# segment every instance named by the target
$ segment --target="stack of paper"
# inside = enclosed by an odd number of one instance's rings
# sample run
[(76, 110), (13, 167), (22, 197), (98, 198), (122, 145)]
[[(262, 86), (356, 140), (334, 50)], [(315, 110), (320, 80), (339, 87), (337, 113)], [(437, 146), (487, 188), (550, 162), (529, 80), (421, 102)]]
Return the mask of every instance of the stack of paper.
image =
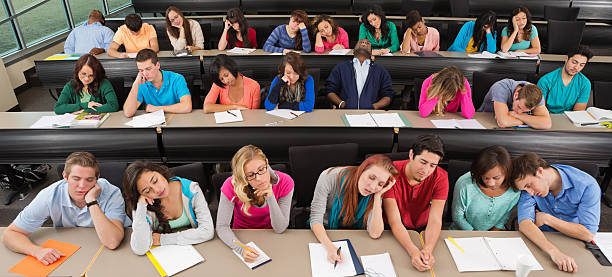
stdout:
[(245, 48), (235, 47), (230, 50), (227, 51), (227, 53), (238, 54), (246, 55), (251, 53), (257, 49), (249, 48)]
[(215, 112), (214, 114), (215, 120), (217, 124), (234, 122), (238, 122), (243, 121), (243, 118), (241, 113), (240, 110), (226, 110), (228, 111), (220, 112)]
[(134, 127), (140, 128), (147, 127), (159, 126), (165, 123), (165, 119), (164, 112), (163, 110), (158, 110), (158, 111), (137, 116), (133, 117), (132, 120), (126, 123), (125, 124), (129, 126)]
[(46, 116), (42, 116), (40, 119), (30, 126), (30, 128), (53, 128), (70, 127), (73, 121), (78, 115), (67, 113), (62, 115)]
[(329, 55), (346, 55), (352, 50), (350, 49), (334, 49), (329, 52)]
[(171, 276), (204, 261), (204, 259), (196, 250), (192, 245), (166, 245), (153, 248), (147, 253), (147, 255), (158, 271), (161, 276)]
[[(235, 252), (233, 253), (237, 256), (252, 270), (256, 269), (258, 267), (271, 261), (271, 258), (265, 253), (253, 242), (250, 242), (245, 245), (251, 249), (255, 249), (259, 256), (254, 262), (246, 262), (243, 257), (239, 254)], [(243, 249), (243, 251), (249, 251), (244, 249)]]
[(267, 112), (265, 113), (272, 115), (288, 119), (293, 119), (298, 117), (305, 112), (303, 111), (296, 111), (289, 109), (276, 109)]
[(84, 112), (79, 114), (74, 119), (72, 123), (72, 126), (79, 127), (87, 127), (96, 128), (100, 126), (110, 115), (110, 113), (97, 113), (99, 114), (93, 113)]
[(128, 57), (131, 58), (136, 58), (137, 54), (138, 53), (127, 53)]
[(488, 59), (501, 58), (499, 55), (485, 51), (481, 53), (469, 54), (468, 55), (469, 57), (476, 58), (486, 58)]
[(341, 253), (343, 261), (334, 268), (334, 264), (329, 262), (327, 258), (327, 251), (323, 245), (319, 243), (309, 243), (309, 247), (311, 263), (312, 275), (314, 277), (339, 276), (353, 276), (357, 274), (348, 245), (347, 241), (336, 241), (338, 242), (333, 242), (334, 246), (341, 248)]
[(597, 125), (598, 123), (606, 121), (612, 121), (612, 111), (594, 107), (590, 107), (583, 111), (564, 111), (565, 115), (577, 126)]
[(361, 258), (365, 271), (366, 276), (374, 276), (395, 277), (397, 276), (394, 269), (389, 253), (384, 253), (384, 254), (364, 256), (361, 256)]
[(598, 232), (595, 236), (593, 240), (598, 247), (599, 247), (601, 251), (608, 260), (608, 261), (612, 262), (612, 233), (604, 233)]
[(465, 119), (463, 120), (451, 119), (449, 120), (430, 120), (432, 123), (436, 128), (457, 129), (487, 129), (482, 125), (475, 119)]

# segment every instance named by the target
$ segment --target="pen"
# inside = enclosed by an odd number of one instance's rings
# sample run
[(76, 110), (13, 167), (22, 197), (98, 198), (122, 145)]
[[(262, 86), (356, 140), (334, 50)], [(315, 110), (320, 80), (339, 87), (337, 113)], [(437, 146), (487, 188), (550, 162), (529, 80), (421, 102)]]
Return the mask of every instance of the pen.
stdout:
[(463, 252), (465, 251), (457, 244), (453, 238), (449, 236), (448, 238), (457, 248)]
[(584, 126), (594, 125), (598, 125), (601, 123), (597, 122), (595, 123), (582, 123), (579, 125)]
[(300, 116), (292, 112), (289, 113), (294, 116), (295, 119), (297, 117)]
[[(340, 255), (341, 247), (338, 247), (337, 251), (337, 255)], [(337, 262), (337, 259), (334, 263), (334, 270), (336, 268), (338, 260)]]
[(244, 249), (249, 251), (254, 254), (256, 254), (256, 253), (247, 247), (243, 245), (235, 240), (232, 241)]
[(237, 117), (237, 115), (233, 113), (228, 110), (227, 109), (227, 113), (228, 113), (234, 116), (235, 117)]

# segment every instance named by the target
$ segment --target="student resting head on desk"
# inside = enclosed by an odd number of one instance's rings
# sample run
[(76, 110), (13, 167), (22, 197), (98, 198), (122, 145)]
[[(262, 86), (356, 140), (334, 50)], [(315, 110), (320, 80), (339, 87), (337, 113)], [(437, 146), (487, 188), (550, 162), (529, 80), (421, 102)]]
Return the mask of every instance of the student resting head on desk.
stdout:
[[(113, 41), (109, 47), (108, 51), (108, 55), (112, 57), (123, 58), (129, 58), (128, 53), (136, 53), (143, 49), (150, 49), (155, 52), (159, 52), (159, 47), (155, 28), (147, 23), (143, 23), (141, 17), (136, 14), (128, 14), (125, 18), (125, 24), (119, 27), (113, 38)], [(124, 45), (126, 52), (117, 52), (120, 45)]]
[(400, 47), (401, 52), (405, 54), (417, 51), (439, 51), (439, 46), (440, 36), (438, 30), (432, 27), (426, 26), (424, 20), (421, 16), (418, 10), (411, 10), (406, 16), (406, 25), (408, 27), (403, 37), (403, 41)]
[(545, 105), (541, 89), (535, 85), (525, 81), (517, 81), (510, 79), (503, 79), (493, 84), (487, 93), (481, 106), (478, 110), (480, 112), (495, 112), (495, 118), (499, 127), (512, 127), (526, 124), (531, 127), (537, 129), (550, 129), (552, 124), (549, 112)]
[(64, 179), (50, 185), (39, 192), (29, 205), (24, 208), (2, 234), (2, 242), (12, 251), (32, 256), (45, 265), (51, 264), (57, 261), (64, 254), (53, 248), (43, 248), (35, 244), (28, 238), (29, 234), (40, 228), (47, 219), (51, 218), (54, 227), (94, 227), (101, 243), (110, 250), (118, 247), (123, 239), (124, 233), (124, 226), (130, 226), (130, 220), (126, 217), (124, 201), (119, 188), (109, 183), (106, 179), (100, 178), (100, 169), (94, 156), (86, 152), (74, 152), (67, 157), (62, 175)]
[(293, 10), (288, 24), (284, 24), (276, 27), (272, 32), (266, 41), (262, 49), (267, 52), (273, 52), (285, 54), (294, 50), (301, 50), (306, 53), (312, 52), (311, 42), (309, 37), (310, 21), (306, 12), (302, 10)]
[(188, 49), (191, 51), (200, 50), (204, 49), (204, 39), (200, 24), (196, 21), (192, 19), (186, 19), (181, 11), (176, 6), (169, 6), (166, 11), (165, 22), (166, 20), (166, 30), (169, 38), (174, 50), (179, 50)]
[(123, 197), (125, 198), (127, 215), (132, 219), (132, 232), (130, 242), (131, 248), (136, 255), (143, 255), (154, 245), (177, 245), (197, 244), (212, 239), (214, 235), (213, 221), (206, 200), (198, 183), (190, 180), (175, 176), (171, 170), (165, 166), (146, 161), (138, 161), (129, 165), (124, 174), (123, 181)]
[(236, 62), (230, 57), (224, 54), (218, 54), (210, 67), (210, 78), (213, 83), (210, 90), (205, 98), (203, 106), (203, 112), (208, 113), (219, 112), (236, 109), (240, 110), (249, 109), (258, 109), (260, 105), (260, 86), (258, 82), (245, 76), (239, 72)]
[(119, 107), (118, 101), (114, 90), (110, 81), (106, 78), (105, 71), (102, 65), (96, 57), (89, 54), (85, 54), (79, 58), (76, 63), (74, 72), (73, 79), (65, 85), (55, 105), (55, 114), (90, 112), (99, 112), (101, 113), (118, 111)]
[[(250, 249), (254, 252), (245, 250), (233, 241), (236, 241), (244, 245), (235, 235), (231, 229), (273, 229), (275, 233), (283, 233), (289, 225), (291, 203), (294, 190), (294, 182), (290, 176), (284, 173), (272, 170), (265, 155), (262, 150), (252, 145), (247, 145), (238, 150), (231, 162), (233, 175), (222, 184), (217, 217), (216, 227), (218, 237), (229, 247), (244, 258), (248, 263), (256, 260), (259, 255), (255, 249)], [(233, 215), (233, 225), (229, 227)]]
[[(395, 237), (411, 257), (411, 263), (419, 271), (429, 270), (435, 262), (433, 251), (438, 240), (442, 225), (442, 215), (449, 188), (447, 172), (438, 166), (444, 155), (442, 139), (435, 135), (424, 135), (418, 137), (409, 151), (409, 160), (395, 161), (394, 166), (398, 169), (399, 173), (396, 184), (383, 195), (383, 206), (387, 220)], [(421, 250), (411, 241), (407, 229), (420, 231), (424, 229), (423, 236), (425, 244)]]
[(590, 242), (597, 232), (600, 221), (600, 207), (601, 191), (596, 179), (587, 173), (569, 165), (551, 165), (534, 153), (527, 153), (512, 160), (512, 173), (510, 177), (514, 187), (522, 191), (519, 201), (517, 211), (518, 215), (519, 231), (532, 241), (543, 251), (547, 253), (560, 270), (570, 272), (576, 272), (578, 268), (574, 259), (564, 253), (547, 239), (542, 231), (556, 231), (585, 242)]
[(358, 166), (332, 167), (322, 172), (317, 182), (311, 206), (310, 221), (311, 230), (327, 251), (327, 257), (330, 263), (341, 262), (344, 258), (337, 254), (337, 249), (327, 235), (325, 229), (362, 229), (366, 228), (370, 236), (375, 239), (380, 237), (384, 229), (382, 210), (382, 195), (386, 192), (395, 184), (398, 171), (388, 157), (378, 154), (368, 158)]
[(315, 51), (318, 53), (322, 53), (326, 50), (349, 49), (349, 40), (347, 32), (337, 24), (337, 22), (328, 15), (323, 14), (317, 16), (314, 20), (312, 26), (312, 31), (315, 38)]
[(146, 104), (145, 112), (154, 112), (160, 110), (173, 113), (190, 113), (192, 109), (191, 96), (184, 77), (180, 74), (169, 71), (161, 70), (157, 55), (153, 50), (147, 49), (140, 50), (135, 59), (136, 64), (139, 72), (134, 81), (128, 96), (123, 107), (124, 113), (126, 117), (132, 117), (138, 108), (142, 103)]
[(497, 52), (496, 47), (497, 32), (496, 25), (497, 20), (495, 12), (491, 11), (487, 11), (479, 16), (476, 21), (469, 21), (463, 25), (453, 43), (448, 49), (448, 51), (454, 51), (471, 53), (487, 51), (488, 52), (493, 53)]
[(446, 112), (457, 112), (461, 107), (461, 113), (464, 117), (469, 119), (474, 116), (475, 110), (472, 102), (471, 89), (468, 81), (457, 67), (453, 66), (449, 66), (425, 79), (422, 85), (418, 106), (421, 117), (428, 117), (432, 112), (437, 115), (442, 115)]
[(265, 101), (265, 108), (269, 111), (277, 108), (282, 109), (289, 109), (299, 111), (313, 112), (315, 102), (315, 93), (314, 80), (312, 76), (308, 75), (305, 64), (299, 53), (292, 52), (286, 54), (282, 59), (281, 63), (278, 68), (278, 74), (272, 82), (270, 86), (270, 91)]
[(453, 230), (463, 230), (496, 231), (503, 230), (512, 210), (516, 206), (521, 192), (510, 186), (509, 176), (511, 168), (511, 160), (510, 155), (504, 147), (498, 146), (491, 146), (481, 150), (473, 160), (470, 171), (461, 176), (456, 182), (453, 193), (452, 210), (453, 222), (449, 228)]
[(332, 70), (326, 82), (327, 96), (334, 108), (347, 109), (382, 109), (386, 107), (390, 104), (392, 98), (395, 93), (392, 87), (392, 81), (390, 75), (384, 67), (373, 63), (371, 54), (372, 50), (371, 43), (366, 39), (361, 39), (356, 44), (354, 48), (354, 59), (336, 65)]
[(522, 52), (530, 54), (539, 54), (541, 50), (540, 42), (536, 26), (532, 24), (531, 14), (526, 6), (521, 6), (513, 10), (512, 14), (507, 26), (503, 28), (501, 33), (502, 37), (501, 48), (502, 53), (511, 51)]
[(400, 46), (396, 25), (392, 21), (387, 21), (383, 9), (378, 5), (372, 5), (363, 14), (361, 18), (361, 24), (359, 30), (359, 40), (366, 39), (372, 44), (372, 55), (382, 55), (398, 51)]
[(249, 27), (248, 23), (242, 11), (238, 8), (233, 8), (228, 11), (225, 19), (224, 20), (224, 29), (218, 44), (218, 50), (224, 50), (227, 48), (241, 47), (242, 48), (257, 48), (256, 33), (254, 29)]

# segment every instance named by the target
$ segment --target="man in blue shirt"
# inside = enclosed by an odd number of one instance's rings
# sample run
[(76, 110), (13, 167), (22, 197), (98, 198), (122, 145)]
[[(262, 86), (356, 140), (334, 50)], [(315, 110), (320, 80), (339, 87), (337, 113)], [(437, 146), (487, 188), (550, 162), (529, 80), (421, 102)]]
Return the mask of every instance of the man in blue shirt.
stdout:
[(99, 178), (100, 173), (98, 164), (93, 155), (86, 152), (74, 152), (67, 157), (63, 174), (64, 179), (57, 182), (40, 191), (30, 204), (23, 209), (2, 235), (2, 242), (13, 251), (33, 256), (46, 265), (56, 261), (64, 254), (53, 248), (44, 248), (33, 243), (27, 236), (41, 227), (48, 218), (52, 219), (54, 227), (94, 227), (102, 244), (111, 249), (117, 248), (123, 239), (124, 233), (124, 226), (130, 226), (130, 220), (126, 217), (124, 201), (119, 188), (114, 186), (104, 179)]
[(335, 66), (327, 79), (326, 88), (328, 93), (327, 97), (334, 106), (341, 109), (382, 109), (389, 105), (394, 94), (391, 78), (385, 68), (371, 62), (371, 43), (366, 39), (361, 39), (355, 46), (353, 60), (342, 63)]
[(95, 9), (90, 12), (88, 21), (82, 25), (75, 28), (68, 36), (64, 45), (64, 50), (65, 54), (84, 54), (88, 53), (94, 55), (104, 53), (108, 48), (112, 42), (114, 33), (110, 28), (103, 26), (104, 18), (100, 11)]
[(568, 236), (587, 242), (592, 240), (598, 229), (600, 218), (600, 205), (601, 191), (597, 182), (592, 176), (574, 167), (563, 165), (549, 165), (535, 153), (527, 153), (513, 160), (510, 179), (515, 188), (523, 191), (520, 197), (517, 210), (518, 214), (519, 230), (540, 248), (548, 254), (561, 271), (574, 272), (578, 269), (573, 258), (563, 253), (545, 237), (542, 231), (558, 231)]
[(542, 90), (546, 105), (551, 113), (562, 113), (565, 111), (579, 111), (586, 110), (587, 103), (589, 99), (591, 88), (591, 84), (587, 77), (581, 73), (587, 62), (591, 59), (593, 55), (589, 48), (581, 45), (576, 49), (571, 51), (565, 59), (565, 63), (563, 67), (555, 70), (545, 75), (539, 80), (537, 84)]
[(156, 52), (150, 49), (144, 49), (139, 51), (135, 59), (139, 72), (134, 82), (123, 107), (124, 113), (126, 117), (132, 117), (142, 102), (146, 104), (145, 112), (154, 112), (160, 110), (173, 113), (190, 113), (192, 109), (192, 105), (191, 96), (184, 77), (180, 74), (169, 71), (160, 70), (160, 64)]

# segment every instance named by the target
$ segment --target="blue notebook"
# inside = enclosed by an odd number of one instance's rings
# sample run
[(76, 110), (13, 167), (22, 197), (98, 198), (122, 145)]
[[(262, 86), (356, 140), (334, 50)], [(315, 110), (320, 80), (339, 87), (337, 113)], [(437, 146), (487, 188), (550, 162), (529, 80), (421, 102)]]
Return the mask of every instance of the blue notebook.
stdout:
[(362, 264), (361, 264), (360, 260), (355, 251), (349, 239), (344, 239), (342, 240), (337, 240), (340, 241), (346, 241), (347, 245), (348, 245), (352, 260), (355, 267), (356, 275), (361, 275), (365, 274), (365, 272)]

